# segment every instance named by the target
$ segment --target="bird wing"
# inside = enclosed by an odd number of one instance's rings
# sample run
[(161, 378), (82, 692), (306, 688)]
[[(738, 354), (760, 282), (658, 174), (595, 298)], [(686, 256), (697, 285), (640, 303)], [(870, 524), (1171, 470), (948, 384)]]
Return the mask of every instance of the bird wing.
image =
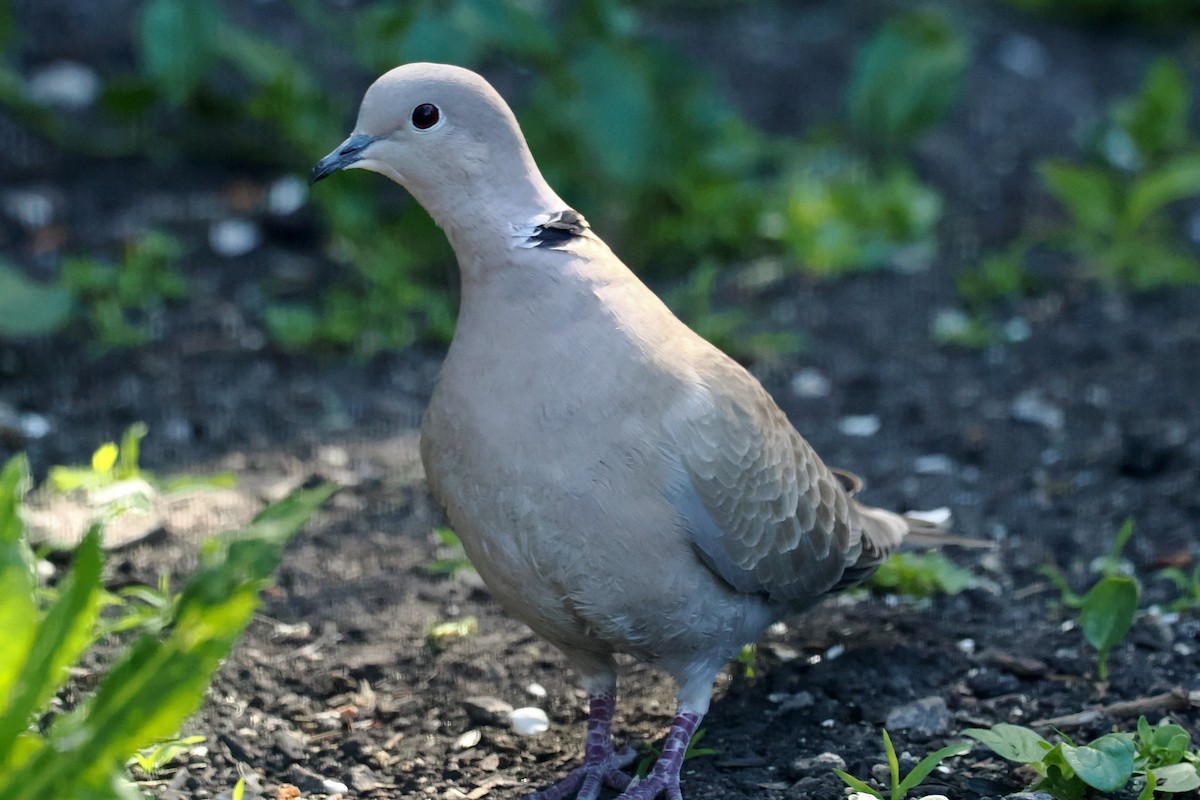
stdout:
[(863, 531), (851, 506), (858, 506), (757, 381), (734, 361), (719, 357), (705, 367), (702, 380), (682, 406), (669, 413), (666, 428), (677, 449), (682, 471), (670, 497), (702, 560), (727, 583), (741, 592), (766, 594), (773, 602), (798, 603), (813, 599), (838, 586), (844, 572), (864, 555)]

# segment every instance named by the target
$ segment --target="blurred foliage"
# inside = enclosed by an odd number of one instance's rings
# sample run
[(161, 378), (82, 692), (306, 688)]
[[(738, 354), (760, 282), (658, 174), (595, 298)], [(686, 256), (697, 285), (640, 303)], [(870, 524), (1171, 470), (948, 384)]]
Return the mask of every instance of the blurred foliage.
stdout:
[(834, 130), (803, 146), (789, 148), (782, 216), (768, 225), (803, 268), (821, 276), (891, 266), (909, 270), (927, 267), (937, 253), (936, 229), (944, 209), (941, 194), (918, 179), (904, 159), (915, 138), (937, 124), (957, 100), (970, 58), (970, 44), (944, 11), (924, 10), (905, 13), (889, 21), (858, 51), (845, 97), (849, 138)]
[(128, 243), (121, 263), (117, 264), (91, 257), (69, 257), (63, 260), (61, 280), (63, 286), (73, 298), (85, 321), (91, 343), (102, 349), (116, 349), (144, 344), (155, 339), (155, 327), (168, 303), (182, 299), (187, 294), (187, 283), (176, 263), (183, 249), (175, 238), (162, 232), (151, 231)]
[(1200, 6), (1193, 0), (1004, 0), (1010, 5), (1023, 11), (1065, 19), (1084, 24), (1116, 26), (1130, 22), (1149, 26), (1176, 27), (1183, 24), (1200, 22)]
[(896, 594), (916, 598), (927, 598), (943, 594), (954, 595), (977, 586), (978, 582), (972, 573), (951, 561), (938, 551), (924, 553), (906, 552), (896, 553), (883, 563), (864, 585), (874, 594)]
[[(716, 91), (708, 74), (647, 37), (632, 3), (622, 0), (583, 0), (568, 4), (482, 0), (368, 1), (348, 13), (316, 0), (291, 0), (291, 9), (305, 27), (334, 43), (365, 82), (397, 64), (417, 60), (444, 61), (510, 77), (517, 88), (505, 87), (546, 176), (640, 274), (651, 277), (680, 276), (701, 265), (780, 257), (820, 276), (888, 266), (923, 267), (937, 253), (934, 234), (943, 206), (939, 193), (922, 183), (904, 161), (914, 138), (937, 124), (956, 99), (970, 55), (970, 45), (946, 13), (911, 11), (885, 23), (858, 54), (846, 93), (844, 130), (817, 132), (806, 141), (770, 137), (752, 127)], [(162, 158), (214, 153), (213, 136), (222, 137), (217, 157), (276, 169), (311, 164), (344, 138), (358, 93), (330, 83), (307, 59), (233, 19), (220, 0), (144, 0), (133, 23), (136, 72), (106, 77), (99, 106), (109, 123), (83, 134), (30, 102), (19, 74), (0, 71), (0, 102), (27, 112), (27, 122), (58, 143), (92, 155), (155, 151)], [(310, 196), (329, 233), (329, 254), (347, 267), (316, 299), (266, 289), (270, 300), (263, 322), (276, 342), (291, 349), (327, 345), (369, 353), (422, 339), (446, 341), (454, 326), (452, 253), (426, 213), (376, 179), (343, 174)], [(68, 270), (96, 337), (104, 347), (135, 345), (149, 338), (145, 320), (172, 295), (164, 271), (140, 276), (146, 303), (133, 303), (116, 278), (93, 262), (75, 259)], [(695, 295), (715, 282), (703, 272), (679, 290), (691, 310), (690, 323), (729, 346), (742, 340), (741, 322)], [(789, 337), (758, 338), (740, 348), (748, 353), (790, 346)]]
[(96, 688), (67, 711), (53, 698), (108, 630), (101, 615), (105, 606), (123, 599), (104, 591), (100, 525), (94, 525), (75, 550), (69, 572), (54, 588), (39, 586), (35, 562), (19, 508), (29, 484), (27, 461), (17, 457), (0, 469), (0, 625), (5, 632), (5, 646), (0, 652), (0, 795), (9, 800), (41, 798), (137, 798), (142, 796), (125, 775), (125, 761), (154, 742), (173, 737), (184, 719), (200, 705), (213, 674), (253, 614), (288, 541), (332, 493), (332, 486), (301, 490), (264, 510), (244, 532), (205, 542), (198, 567), (180, 593), (163, 604), (164, 624), (147, 626), (106, 668), (100, 668)]
[(1173, 203), (1200, 195), (1200, 149), (1187, 126), (1192, 96), (1186, 78), (1177, 63), (1163, 59), (1150, 66), (1138, 94), (1114, 105), (1102, 126), (1092, 134), (1088, 156), (1083, 165), (1055, 159), (1041, 163), (1041, 173), (1048, 189), (1067, 211), (1072, 224), (1055, 239), (1079, 260), (1087, 272), (1109, 283), (1124, 283), (1138, 289), (1200, 280), (1200, 261), (1167, 211)]
[(1178, 205), (1200, 197), (1200, 143), (1189, 125), (1192, 92), (1182, 68), (1165, 57), (1149, 65), (1138, 93), (1113, 103), (1105, 118), (1085, 133), (1082, 160), (1046, 159), (1037, 168), (1046, 188), (1065, 213), (1065, 219), (1032, 225), (1003, 251), (989, 256), (978, 265), (965, 268), (958, 276), (958, 290), (966, 310), (961, 336), (945, 338), (960, 344), (986, 346), (1001, 340), (993, 314), (1002, 305), (1039, 292), (1043, 283), (1027, 269), (1033, 252), (1068, 258), (1084, 279), (1098, 280), (1108, 286), (1142, 290), (1200, 281), (1200, 254), (1185, 232)]

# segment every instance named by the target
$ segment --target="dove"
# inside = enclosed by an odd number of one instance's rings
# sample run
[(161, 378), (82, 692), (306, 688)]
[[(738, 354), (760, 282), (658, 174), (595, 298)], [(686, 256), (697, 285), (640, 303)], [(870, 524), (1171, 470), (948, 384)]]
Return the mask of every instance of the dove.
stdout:
[[(855, 500), (856, 481), (827, 467), (754, 376), (675, 317), (542, 177), (511, 108), (483, 77), (457, 66), (416, 63), (396, 67), (368, 87), (351, 135), (313, 168), (313, 183), (341, 169), (367, 169), (403, 186), (440, 226), (453, 247), (462, 278), (457, 326), (421, 424), (421, 456), (429, 484), (491, 593), (513, 615), (559, 649), (578, 673), (589, 698), (583, 764), (529, 800), (596, 799), (605, 785), (622, 791), (621, 800), (681, 799), (680, 771), (686, 749), (709, 705), (714, 682), (722, 668), (771, 624), (869, 576), (908, 534), (930, 525)], [(660, 756), (647, 776), (636, 782), (624, 772), (635, 752), (612, 744), (618, 653), (630, 654), (667, 672), (677, 684), (677, 707)]]

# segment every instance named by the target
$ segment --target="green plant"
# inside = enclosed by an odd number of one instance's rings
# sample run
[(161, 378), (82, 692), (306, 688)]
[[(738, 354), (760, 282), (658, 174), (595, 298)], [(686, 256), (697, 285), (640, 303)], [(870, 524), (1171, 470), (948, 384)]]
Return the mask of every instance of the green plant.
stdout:
[(426, 646), (432, 653), (441, 653), (446, 647), (448, 642), (455, 639), (467, 638), (477, 633), (479, 628), (477, 619), (473, 616), (467, 616), (447, 621), (432, 623), (426, 635)]
[(474, 569), (473, 565), (466, 556), (459, 538), (451, 529), (444, 527), (434, 528), (434, 532), (441, 544), (440, 550), (446, 552), (424, 567), (425, 571), (432, 575), (444, 575), (452, 578), (461, 571)]
[(1134, 531), (1134, 520), (1128, 517), (1119, 530), (1109, 551), (1093, 565), (1093, 570), (1102, 576), (1082, 597), (1075, 592), (1061, 572), (1051, 565), (1044, 565), (1040, 570), (1059, 590), (1063, 605), (1079, 609), (1079, 627), (1085, 639), (1097, 652), (1097, 677), (1102, 681), (1107, 680), (1109, 652), (1123, 641), (1135, 619), (1141, 589), (1135, 579), (1123, 574), (1121, 556)]
[(187, 292), (187, 283), (176, 264), (182, 249), (178, 241), (165, 233), (150, 232), (129, 243), (120, 265), (89, 257), (70, 257), (63, 261), (61, 282), (84, 316), (92, 341), (101, 348), (111, 349), (138, 346), (154, 339), (154, 320), (167, 303), (181, 299)]
[(139, 750), (129, 759), (128, 764), (138, 766), (146, 775), (152, 775), (163, 769), (180, 756), (188, 752), (192, 747), (205, 741), (206, 737), (198, 735), (183, 737), (171, 737)]
[(71, 293), (61, 286), (34, 282), (10, 264), (0, 261), (0, 338), (10, 338), (51, 334), (67, 325), (73, 310)]
[(937, 551), (925, 553), (915, 553), (905, 552), (894, 554), (866, 581), (866, 587), (875, 594), (896, 594), (918, 598), (927, 598), (942, 594), (953, 595), (976, 586), (978, 582), (972, 573), (956, 564)]
[(201, 702), (212, 675), (251, 617), (288, 540), (332, 493), (331, 486), (299, 491), (264, 510), (243, 533), (211, 539), (202, 546), (199, 569), (188, 579), (164, 631), (146, 633), (135, 639), (103, 674), (95, 690), (73, 709), (59, 713), (50, 711), (50, 700), (69, 678), (68, 669), (83, 659), (99, 636), (97, 623), (105, 598), (101, 576), (103, 561), (99, 526), (94, 526), (74, 552), (74, 563), (45, 609), (38, 606), (34, 563), (18, 508), (29, 483), (27, 462), (18, 456), (0, 470), (0, 622), (7, 639), (0, 656), (0, 795), (9, 800), (31, 800), (49, 797), (130, 798), (138, 796), (124, 776), (124, 763), (138, 750), (175, 733), (181, 723)]
[(923, 9), (902, 14), (884, 23), (876, 34), (857, 52), (846, 100), (851, 129), (875, 156), (895, 157), (919, 135), (942, 119), (958, 98), (970, 60), (970, 45), (944, 13), (933, 9)]
[(46, 485), (53, 491), (60, 493), (80, 491), (92, 493), (102, 490), (108, 506), (116, 503), (116, 512), (125, 507), (146, 505), (158, 492), (171, 493), (200, 488), (228, 488), (236, 484), (236, 475), (228, 471), (206, 476), (180, 474), (161, 480), (151, 472), (141, 468), (139, 462), (141, 442), (149, 432), (145, 423), (137, 422), (125, 430), (119, 444), (112, 442), (103, 443), (94, 453), (88, 466), (52, 466), (48, 471)]
[[(642, 778), (646, 777), (657, 760), (662, 756), (662, 745), (660, 741), (653, 743), (644, 743), (641, 749), (646, 753), (636, 766), (634, 773), (637, 777)], [(706, 747), (701, 747), (700, 742), (705, 736), (707, 729), (701, 726), (691, 738), (685, 751), (684, 758), (685, 762), (691, 759), (715, 756), (721, 752), (718, 748)]]
[[(944, 760), (949, 757), (960, 755), (970, 750), (971, 746), (969, 742), (957, 742), (941, 748), (926, 756), (906, 775), (901, 777), (898, 758), (888, 732), (884, 729), (882, 733), (889, 772), (890, 786), (889, 800), (904, 800), (913, 789), (922, 783), (929, 774)], [(868, 794), (881, 800), (885, 796), (865, 782), (835, 767), (834, 772), (850, 789)]]
[(1189, 738), (1183, 729), (1165, 721), (1152, 728), (1143, 716), (1139, 720), (1137, 733), (1109, 733), (1085, 745), (1077, 745), (1061, 733), (1061, 741), (1053, 745), (1031, 728), (1002, 723), (989, 728), (971, 728), (964, 731), (965, 735), (980, 742), (1005, 759), (1027, 765), (1038, 774), (1039, 779), (1032, 788), (1046, 792), (1058, 800), (1081, 800), (1093, 790), (1106, 793), (1122, 790), (1138, 775), (1146, 782), (1138, 800), (1151, 800), (1156, 792), (1173, 793), (1192, 791), (1200, 786), (1200, 778), (1196, 766), (1200, 761), (1200, 754), (1188, 750)]
[(1200, 563), (1192, 569), (1190, 575), (1177, 567), (1168, 567), (1161, 570), (1157, 573), (1157, 577), (1172, 583), (1178, 592), (1178, 596), (1166, 606), (1167, 611), (1180, 612), (1200, 608)]
[(737, 656), (737, 663), (743, 667), (743, 677), (747, 679), (753, 679), (756, 675), (756, 671), (755, 666), (757, 662), (758, 650), (757, 644), (753, 643), (742, 646)]
[(1200, 153), (1187, 126), (1191, 97), (1185, 74), (1174, 62), (1164, 59), (1150, 66), (1138, 95), (1113, 106), (1106, 124), (1094, 135), (1093, 154), (1087, 163), (1080, 165), (1061, 160), (1045, 161), (1039, 169), (1049, 190), (1068, 212), (1071, 224), (1052, 240), (1078, 258), (1088, 273), (1104, 281), (1144, 289), (1169, 284), (1200, 281), (1200, 262), (1166, 212), (1171, 203), (1196, 195), (1200, 182)]

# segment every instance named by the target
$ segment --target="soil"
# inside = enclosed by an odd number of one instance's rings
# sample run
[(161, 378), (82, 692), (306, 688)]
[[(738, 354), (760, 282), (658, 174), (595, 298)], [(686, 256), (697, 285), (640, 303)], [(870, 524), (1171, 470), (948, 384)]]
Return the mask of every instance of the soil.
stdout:
[[(970, 82), (950, 120), (919, 144), (918, 168), (947, 195), (943, 256), (926, 273), (865, 273), (821, 284), (794, 277), (760, 292), (730, 290), (728, 301), (756, 308), (776, 327), (802, 330), (812, 345), (800, 356), (753, 368), (825, 460), (864, 475), (867, 501), (890, 508), (952, 508), (957, 532), (995, 540), (996, 550), (948, 553), (979, 576), (981, 587), (923, 602), (847, 594), (773, 629), (761, 645), (753, 679), (732, 667), (719, 683), (702, 742), (717, 754), (688, 761), (683, 786), (689, 800), (839, 797), (843, 791), (829, 764), (866, 778), (884, 761), (879, 729), (886, 722), (899, 750), (919, 758), (975, 725), (1036, 722), (1101, 709), (1058, 727), (1084, 741), (1137, 719), (1107, 705), (1200, 688), (1200, 615), (1144, 613), (1111, 659), (1110, 682), (1095, 682), (1095, 658), (1037, 568), (1053, 562), (1081, 588), (1127, 516), (1138, 526), (1125, 555), (1144, 586), (1143, 606), (1175, 597), (1155, 569), (1194, 560), (1200, 541), (1200, 288), (1184, 287), (1135, 295), (1105, 290), (1057, 266), (1044, 293), (1009, 310), (1029, 327), (1027, 340), (980, 351), (937, 344), (929, 334), (933, 315), (955, 303), (954, 273), (1050, 210), (1032, 168), (1040, 157), (1075, 152), (1074, 136), (1115, 98), (1132, 90), (1155, 55), (1187, 51), (1180, 33), (1074, 29), (989, 6), (963, 16), (976, 42)], [(0, 122), (23, 147), (0, 149), (5, 192), (37, 188), (55, 201), (55, 231), (30, 230), (4, 219), (0, 250), (7, 259), (43, 270), (50, 233), (69, 252), (105, 251), (130, 226), (166, 225), (191, 244), (186, 263), (194, 293), (162, 320), (157, 340), (141, 349), (103, 354), (69, 337), (0, 344), (0, 457), (26, 450), (39, 477), (53, 464), (86, 462), (93, 448), (139, 419), (150, 424), (142, 463), (161, 473), (237, 470), (240, 496), (252, 508), (315, 476), (335, 480), (343, 489), (290, 547), (274, 588), (184, 733), (205, 735), (206, 743), (145, 784), (156, 798), (222, 797), (244, 773), (254, 796), (276, 797), (286, 783), (310, 796), (514, 799), (564, 774), (581, 751), (584, 697), (560, 655), (502, 612), (471, 570), (436, 576), (427, 567), (448, 553), (432, 531), (443, 520), (423, 485), (415, 430), (442, 353), (415, 348), (359, 362), (331, 356), (285, 354), (269, 346), (256, 326), (260, 281), (306, 269), (326, 269), (310, 219), (272, 228), (254, 253), (226, 260), (203, 244), (209, 223), (236, 210), (240, 190), (269, 180), (249, 169), (139, 159), (88, 162)], [(703, 60), (748, 118), (775, 131), (794, 133), (833, 114), (854, 48), (894, 6), (818, 3), (727, 8), (651, 18), (654, 34)], [(191, 520), (112, 552), (109, 567), (114, 586), (188, 574), (210, 509), (201, 502)], [(93, 41), (55, 3), (13, 3), (23, 30), (55, 29), (62, 35), (25, 41), (20, 56), (27, 67), (61, 57), (121, 58), (121, 32), (101, 20)], [(615, 729), (635, 743), (661, 738), (674, 705), (670, 681), (641, 664), (625, 666)], [(994, 798), (1021, 790), (1029, 778), (978, 747), (916, 790), (959, 798)], [(537, 736), (519, 737), (492, 708), (496, 701), (545, 709), (551, 728)], [(430, 644), (432, 623), (470, 618), (478, 632)], [(846, 436), (838, 422), (858, 414), (878, 417), (872, 436)], [(1200, 738), (1200, 711), (1181, 699), (1170, 715)], [(829, 393), (799, 392), (801, 370), (828, 378)], [(922, 723), (905, 730), (893, 713), (924, 708)], [(18, 424), (32, 413), (48, 425), (43, 433)]]

